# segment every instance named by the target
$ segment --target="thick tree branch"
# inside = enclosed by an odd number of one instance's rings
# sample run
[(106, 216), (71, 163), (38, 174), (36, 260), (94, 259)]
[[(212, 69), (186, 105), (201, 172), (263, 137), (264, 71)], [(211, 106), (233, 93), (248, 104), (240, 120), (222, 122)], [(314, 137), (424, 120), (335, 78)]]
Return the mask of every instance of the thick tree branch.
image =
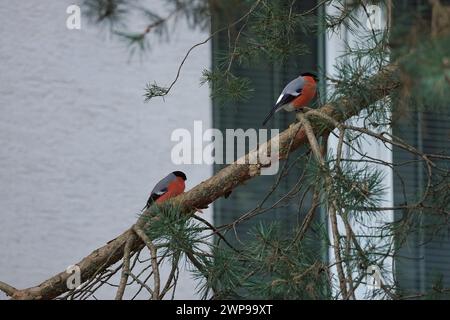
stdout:
[[(245, 182), (259, 175), (262, 167), (269, 164), (243, 164), (233, 163), (220, 171), (215, 175), (184, 194), (172, 200), (183, 208), (186, 213), (192, 213), (192, 208), (203, 208)], [(323, 106), (318, 111), (327, 116), (332, 118), (337, 122), (341, 122), (357, 114), (369, 105), (383, 98), (399, 85), (395, 67), (389, 66), (382, 70), (376, 75), (367, 80), (367, 90), (371, 93), (370, 98), (355, 95), (341, 98), (334, 102)], [(151, 221), (151, 208), (145, 211), (136, 224), (119, 236), (102, 247), (97, 249), (76, 264), (80, 267), (82, 283), (86, 281), (123, 258), (125, 245), (129, 238), (134, 233), (133, 228), (141, 228)], [(9, 290), (13, 299), (53, 299), (68, 291), (66, 281), (70, 275), (64, 271), (34, 287), (13, 291), (3, 285), (3, 289)], [(296, 123), (273, 139), (279, 139), (279, 159), (285, 159), (289, 153), (307, 142), (306, 134), (300, 123)], [(270, 149), (270, 141), (259, 146), (259, 151), (255, 150), (246, 155), (246, 159), (254, 159), (258, 152), (264, 153)], [(135, 237), (131, 244), (131, 252), (135, 252), (143, 248), (144, 244), (141, 238)], [(324, 124), (311, 122), (314, 131), (319, 133)]]
[(9, 296), (13, 296), (18, 290), (15, 288), (1, 281), (0, 282), (0, 290), (4, 292), (5, 294)]

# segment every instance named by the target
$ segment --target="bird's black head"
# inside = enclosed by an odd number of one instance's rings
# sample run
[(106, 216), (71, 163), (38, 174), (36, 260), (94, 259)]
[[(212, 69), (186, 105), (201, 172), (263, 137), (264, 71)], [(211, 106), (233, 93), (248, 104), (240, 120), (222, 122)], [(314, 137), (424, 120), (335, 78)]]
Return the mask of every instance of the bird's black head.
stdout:
[(313, 78), (316, 82), (319, 82), (319, 78), (318, 77), (315, 73), (309, 72), (304, 72), (306, 73), (302, 73), (301, 76), (309, 76)]
[(186, 174), (181, 171), (175, 171), (173, 172), (172, 172), (175, 176), (180, 177), (184, 180), (186, 181), (187, 179)]

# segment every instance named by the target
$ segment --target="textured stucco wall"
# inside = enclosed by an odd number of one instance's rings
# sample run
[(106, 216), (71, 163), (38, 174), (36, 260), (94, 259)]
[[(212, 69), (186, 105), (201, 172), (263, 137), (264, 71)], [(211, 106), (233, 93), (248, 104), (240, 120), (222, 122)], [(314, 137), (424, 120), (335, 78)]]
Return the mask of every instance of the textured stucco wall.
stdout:
[[(203, 165), (176, 167), (170, 162), (170, 151), (174, 143), (170, 141), (170, 133), (177, 128), (191, 128), (194, 120), (202, 120), (205, 128), (210, 126), (210, 105), (207, 87), (199, 87), (198, 82), (202, 69), (210, 66), (210, 46), (206, 45), (196, 49), (185, 65), (180, 80), (169, 97), (144, 104), (142, 94), (146, 82), (156, 80), (162, 84), (168, 84), (174, 76), (178, 65), (187, 49), (193, 44), (205, 38), (207, 34), (187, 29), (180, 20), (169, 42), (155, 40), (153, 49), (140, 59), (135, 58), (128, 62), (128, 52), (124, 44), (110, 39), (83, 19), (81, 30), (68, 30), (65, 25), (67, 6), (74, 2), (49, 0), (0, 2), (0, 279), (20, 288), (34, 285), (74, 263), (118, 234), (134, 222), (154, 183), (170, 171), (181, 169), (188, 173), (187, 189), (211, 175), (212, 167)], [(178, 298), (192, 298), (195, 291), (188, 276), (184, 276), (180, 284)], [(115, 291), (108, 289), (99, 297), (112, 298)], [(162, 1), (151, 0), (152, 6), (163, 8)], [(6, 298), (0, 292), (0, 299)]]

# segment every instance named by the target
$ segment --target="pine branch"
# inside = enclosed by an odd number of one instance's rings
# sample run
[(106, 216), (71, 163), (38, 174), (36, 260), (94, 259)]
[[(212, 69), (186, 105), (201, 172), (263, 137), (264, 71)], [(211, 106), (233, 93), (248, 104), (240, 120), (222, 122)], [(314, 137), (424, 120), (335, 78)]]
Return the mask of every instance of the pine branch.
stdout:
[(13, 296), (18, 290), (15, 288), (1, 281), (0, 282), (0, 290), (4, 292), (5, 294), (9, 296)]
[[(245, 182), (258, 176), (262, 167), (268, 164), (239, 164), (235, 162), (226, 167), (207, 180), (199, 184), (191, 190), (171, 200), (170, 203), (179, 205), (184, 213), (191, 214), (193, 208), (203, 208)], [(356, 94), (343, 97), (322, 107), (318, 111), (334, 119), (337, 123), (348, 119), (387, 95), (399, 85), (397, 75), (397, 67), (389, 66), (381, 70), (377, 75), (366, 80), (367, 88), (372, 94), (367, 98)], [(159, 217), (152, 217), (152, 208), (148, 208), (134, 225), (119, 236), (102, 247), (97, 249), (77, 263), (80, 268), (82, 282), (86, 282), (99, 273), (120, 260), (124, 257), (124, 248), (135, 227), (143, 228), (146, 223), (150, 223)], [(64, 271), (33, 287), (21, 290), (15, 290), (10, 286), (0, 285), (0, 289), (11, 294), (13, 299), (53, 299), (69, 291), (66, 282), (70, 275)], [(307, 143), (306, 131), (299, 122), (272, 139), (279, 139), (279, 159), (285, 159), (290, 152)], [(271, 141), (268, 141), (246, 155), (246, 159), (255, 158), (258, 152), (265, 152), (270, 149)], [(131, 253), (141, 250), (145, 245), (141, 239), (132, 242)], [(321, 134), (319, 124), (312, 123), (313, 130)]]
[[(338, 228), (337, 216), (338, 208), (335, 200), (330, 201), (330, 208), (329, 213), (331, 224), (332, 234), (334, 242), (333, 248), (335, 256), (336, 264), (336, 268), (338, 276), (341, 293), (344, 298), (348, 297), (347, 296), (347, 290), (345, 274), (343, 268), (343, 263), (340, 247), (340, 236)], [(313, 129), (307, 117), (303, 113), (299, 113), (297, 116), (300, 122), (303, 126), (308, 139), (310, 145), (316, 158), (322, 168), (325, 169), (326, 164), (313, 130)], [(328, 189), (333, 185), (330, 176), (326, 177)], [(326, 190), (328, 194), (331, 194), (330, 190)]]

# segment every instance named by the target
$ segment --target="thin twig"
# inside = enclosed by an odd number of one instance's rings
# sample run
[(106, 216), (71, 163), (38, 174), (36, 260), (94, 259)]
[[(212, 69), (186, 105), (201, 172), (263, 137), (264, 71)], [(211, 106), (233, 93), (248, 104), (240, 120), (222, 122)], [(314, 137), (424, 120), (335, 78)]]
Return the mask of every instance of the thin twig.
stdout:
[(136, 225), (132, 228), (136, 233), (146, 245), (150, 252), (151, 258), (151, 262), (154, 275), (154, 284), (153, 297), (152, 295), (153, 300), (158, 300), (160, 295), (160, 276), (158, 263), (157, 258), (157, 250), (155, 246), (151, 240), (142, 229)]
[(133, 280), (137, 282), (140, 286), (144, 288), (149, 292), (152, 297), (153, 295), (153, 290), (147, 285), (136, 276), (132, 273), (130, 272), (129, 274), (132, 279), (133, 277)]
[(132, 245), (135, 239), (135, 238), (134, 234), (130, 234), (130, 236), (127, 241), (125, 245), (124, 250), (123, 264), (121, 278), (118, 290), (117, 289), (115, 300), (122, 300), (124, 292), (126, 287), (130, 269), (130, 254)]
[(219, 33), (223, 31), (228, 30), (239, 23), (244, 20), (254, 11), (261, 1), (262, 0), (258, 0), (243, 16), (229, 25), (213, 32), (211, 35), (204, 40), (192, 46), (187, 52), (181, 62), (177, 70), (177, 73), (175, 78), (171, 83), (164, 93), (163, 96), (167, 95), (171, 90), (178, 80), (180, 76), (182, 68), (192, 51), (196, 48), (207, 43), (208, 42)]

